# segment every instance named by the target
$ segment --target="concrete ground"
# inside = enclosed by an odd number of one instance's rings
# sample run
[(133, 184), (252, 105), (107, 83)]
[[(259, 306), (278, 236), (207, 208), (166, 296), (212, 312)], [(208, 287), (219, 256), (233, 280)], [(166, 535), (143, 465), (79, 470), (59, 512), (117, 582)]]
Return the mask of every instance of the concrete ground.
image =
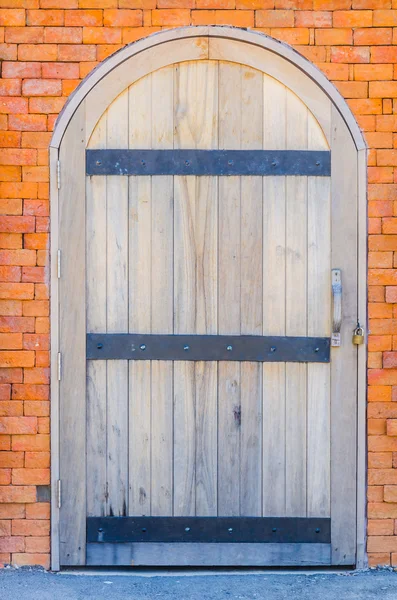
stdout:
[(152, 600), (160, 598), (164, 600), (330, 600), (371, 600), (379, 597), (383, 600), (397, 600), (397, 572), (384, 570), (374, 571), (329, 573), (325, 572), (236, 572), (218, 571), (214, 572), (184, 571), (163, 572), (159, 571), (142, 571), (137, 575), (130, 571), (70, 573), (54, 574), (34, 569), (22, 568), (0, 570), (0, 600)]

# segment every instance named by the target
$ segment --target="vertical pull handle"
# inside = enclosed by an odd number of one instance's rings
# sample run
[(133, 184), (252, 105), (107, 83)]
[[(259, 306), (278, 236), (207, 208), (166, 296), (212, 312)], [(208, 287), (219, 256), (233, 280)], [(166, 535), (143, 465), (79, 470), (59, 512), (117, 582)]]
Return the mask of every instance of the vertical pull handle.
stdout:
[(332, 326), (331, 347), (339, 347), (341, 344), (341, 339), (340, 335), (342, 320), (342, 286), (341, 269), (332, 269), (332, 275), (331, 279), (332, 285), (333, 309)]

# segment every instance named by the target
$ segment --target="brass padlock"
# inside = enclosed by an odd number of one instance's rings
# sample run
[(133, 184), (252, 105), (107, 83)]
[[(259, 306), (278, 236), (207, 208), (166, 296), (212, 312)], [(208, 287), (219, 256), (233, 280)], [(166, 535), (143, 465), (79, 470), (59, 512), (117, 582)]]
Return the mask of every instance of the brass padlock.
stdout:
[(356, 329), (354, 330), (352, 342), (356, 345), (360, 345), (364, 343), (364, 329), (358, 323)]

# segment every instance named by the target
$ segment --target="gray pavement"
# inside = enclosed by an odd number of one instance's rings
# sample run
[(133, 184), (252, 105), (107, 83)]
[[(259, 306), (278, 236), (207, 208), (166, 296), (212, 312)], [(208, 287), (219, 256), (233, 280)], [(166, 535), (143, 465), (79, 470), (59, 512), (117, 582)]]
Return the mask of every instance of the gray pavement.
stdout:
[(330, 573), (324, 572), (287, 573), (273, 572), (227, 572), (174, 571), (169, 574), (159, 571), (142, 571), (138, 577), (130, 572), (91, 572), (80, 574), (57, 574), (29, 568), (9, 569), (0, 570), (0, 600), (152, 600), (156, 599), (167, 600), (307, 600), (369, 600), (377, 598), (381, 600), (397, 600), (397, 572), (384, 570), (372, 571)]

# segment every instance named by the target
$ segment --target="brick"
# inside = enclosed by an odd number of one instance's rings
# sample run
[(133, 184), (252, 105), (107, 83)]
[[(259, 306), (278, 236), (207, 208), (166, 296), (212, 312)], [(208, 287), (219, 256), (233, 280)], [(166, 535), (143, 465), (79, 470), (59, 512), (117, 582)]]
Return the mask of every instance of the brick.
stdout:
[(83, 38), (84, 44), (117, 44), (121, 43), (121, 28), (105, 27), (85, 27), (83, 30)]
[[(12, 390), (12, 399), (17, 400), (49, 400), (49, 389), (48, 385), (32, 384), (25, 384), (14, 384)], [(48, 335), (44, 337), (48, 339)]]
[(0, 485), (2, 485), (2, 486), (11, 484), (11, 469), (0, 469)]
[[(103, 22), (104, 26), (109, 27), (137, 27), (142, 25), (142, 21), (143, 17), (141, 10), (117, 10), (112, 9), (108, 10), (104, 10), (104, 18)], [(187, 0), (192, 6), (190, 7), (194, 8), (194, 0)], [(162, 7), (158, 4), (159, 8)], [(182, 1), (186, 3), (186, 0)]]
[(50, 470), (46, 469), (14, 468), (12, 472), (12, 485), (50, 485)]
[[(0, 486), (0, 503), (27, 503), (36, 502), (36, 490), (35, 486)], [(26, 436), (29, 437), (37, 437), (35, 436)]]
[[(29, 148), (43, 148), (47, 149), (51, 138), (51, 133), (47, 132), (22, 132), (22, 147)], [(35, 98), (30, 101), (31, 104), (38, 103), (36, 108), (56, 108), (58, 104), (63, 106), (64, 100), (59, 98)], [(51, 106), (53, 102), (56, 102), (56, 106)], [(33, 105), (36, 107), (36, 104)]]
[(16, 198), (2, 198), (0, 201), (0, 215), (5, 215), (9, 216), (16, 215), (22, 215), (22, 199)]
[(27, 553), (50, 553), (50, 537), (48, 536), (46, 537), (27, 537), (25, 541), (25, 549)]
[[(339, 90), (342, 95), (346, 98), (364, 98), (368, 97), (368, 83), (366, 82), (347, 81), (347, 82), (341, 81), (343, 82), (336, 82), (336, 86)], [(367, 134), (367, 138), (368, 136), (371, 134)], [(389, 144), (385, 147), (389, 147)]]
[[(22, 416), (24, 413), (24, 406), (22, 402), (16, 401), (0, 401), (0, 416)], [(31, 416), (36, 416), (34, 415), (28, 415)], [(1, 464), (1, 459), (0, 461)], [(0, 457), (1, 458), (1, 454)]]
[(393, 519), (374, 519), (368, 521), (368, 535), (393, 535)]
[(7, 44), (1, 43), (0, 46), (0, 60), (5, 60), (12, 61), (17, 60), (17, 50), (18, 46), (15, 44)]
[(11, 449), (11, 436), (5, 435), (0, 435), (0, 451), (9, 450)]
[[(17, 98), (4, 96), (0, 96), (0, 113), (6, 114), (19, 113), (27, 112), (27, 100), (23, 98)], [(9, 164), (11, 163), (6, 163), (2, 161), (0, 164)]]
[(397, 62), (397, 47), (383, 46), (376, 47), (376, 46), (371, 48), (371, 63), (393, 63)]
[(369, 436), (370, 435), (381, 435), (386, 434), (386, 420), (382, 419), (368, 419), (367, 428)]
[(20, 181), (21, 177), (21, 168), (18, 166), (0, 166), (0, 180), (5, 181)]
[(52, 61), (56, 60), (57, 56), (57, 44), (20, 44), (18, 47), (18, 59), (24, 61)]
[(0, 520), (0, 538), (8, 536), (7, 537), (11, 536), (11, 521), (9, 520)]
[(2, 65), (2, 78), (23, 78), (28, 77), (35, 78), (40, 77), (41, 73), (41, 65), (37, 63), (27, 62), (12, 62), (4, 61)]
[(0, 79), (0, 96), (16, 96), (20, 95), (21, 85), (21, 80), (17, 79)]
[(79, 44), (83, 42), (82, 28), (72, 27), (45, 27), (44, 39), (45, 43), (64, 43)]
[(369, 452), (368, 455), (368, 468), (377, 469), (385, 469), (392, 468), (392, 452)]
[(31, 249), (35, 250), (40, 249), (46, 249), (48, 246), (48, 234), (44, 233), (29, 233), (24, 236), (24, 244), (26, 249)]
[(370, 235), (368, 241), (369, 249), (375, 251), (397, 251), (397, 235)]
[(397, 552), (397, 537), (381, 536), (373, 536), (368, 538), (367, 544), (367, 548), (368, 552)]
[[(22, 308), (24, 316), (49, 316), (49, 302), (45, 300), (34, 300), (36, 301), (24, 302)], [(29, 285), (28, 283), (24, 285)]]
[(13, 9), (0, 9), (0, 26), (25, 26), (25, 10)]
[(9, 452), (5, 451), (0, 453), (0, 468), (6, 468), (4, 467), (13, 468), (19, 468), (23, 467), (24, 463), (24, 452)]
[(397, 436), (397, 419), (388, 419), (387, 422), (387, 435), (390, 436)]
[(27, 79), (23, 81), (22, 90), (22, 94), (25, 96), (54, 96), (61, 95), (62, 89), (61, 82), (58, 80), (53, 80), (47, 79), (43, 80), (35, 79)]
[(45, 503), (41, 502), (36, 504), (30, 504), (26, 505), (26, 519), (50, 519), (50, 503)]
[(42, 77), (46, 79), (75, 79), (79, 78), (79, 63), (43, 63), (42, 68)]
[(331, 47), (331, 62), (352, 63), (368, 63), (370, 60), (370, 55), (369, 48), (364, 47), (344, 46)]
[(43, 43), (44, 39), (44, 27), (10, 27), (6, 29), (5, 38), (6, 43), (29, 43), (36, 44)]
[(372, 553), (368, 553), (368, 566), (371, 567), (381, 567), (388, 566), (391, 564), (391, 560), (390, 553), (388, 553), (382, 552), (378, 553), (370, 552)]
[(370, 436), (368, 439), (368, 447), (369, 451), (375, 451), (373, 452), (384, 451), (397, 451), (397, 439), (388, 437), (389, 436)]
[(12, 536), (8, 537), (0, 537), (0, 552), (20, 552), (24, 550), (25, 546), (24, 538), (20, 536)]
[(0, 417), (0, 434), (35, 434), (37, 431), (37, 417)]
[(103, 21), (103, 10), (74, 10), (72, 11), (66, 11), (65, 16), (65, 26), (76, 26), (80, 27), (85, 26), (101, 26)]
[(37, 452), (31, 451), (33, 452), (25, 452), (25, 467), (32, 469), (49, 469), (50, 465), (50, 453), (41, 451)]
[(393, 26), (397, 26), (397, 10), (373, 10), (373, 23), (374, 27)]
[[(29, 249), (2, 249), (0, 252), (0, 265), (30, 266), (34, 266), (36, 262), (35, 250)], [(0, 293), (0, 298), (14, 298), (27, 299), (32, 297), (30, 292), (33, 288), (30, 286), (20, 284), (13, 286), (9, 286), (10, 296), (4, 296)], [(8, 288), (4, 288), (5, 292)], [(25, 292), (29, 294), (27, 297)], [(39, 235), (37, 234), (29, 234), (32, 235)]]
[[(152, 26), (172, 26), (176, 27), (190, 24), (190, 11), (186, 9), (162, 9), (158, 10), (152, 10)], [(245, 10), (240, 12), (246, 12)], [(252, 19), (252, 25), (253, 23), (253, 17)]]
[(0, 349), (5, 350), (15, 350), (21, 348), (22, 334), (20, 333), (0, 333)]
[(58, 26), (62, 26), (64, 23), (64, 10), (40, 10), (28, 10), (26, 19), (28, 25)]
[(34, 351), (0, 351), (0, 367), (30, 367), (34, 366)]
[(338, 27), (372, 27), (372, 11), (368, 10), (364, 10), (356, 11), (352, 10), (344, 11), (338, 11), (336, 9), (333, 13), (333, 26), (337, 28)]
[(274, 28), (283, 27), (294, 27), (294, 12), (287, 10), (257, 10), (255, 16), (255, 25), (258, 27), (270, 27)]
[(17, 566), (41, 566), (48, 571), (50, 567), (50, 559), (49, 554), (35, 553), (24, 553), (14, 552), (12, 555), (12, 565)]
[(381, 46), (385, 44), (392, 44), (392, 28), (378, 28), (376, 29), (360, 29), (354, 30), (353, 35), (353, 40), (355, 45), (368, 46), (373, 46), (377, 45)]
[[(48, 368), (37, 368), (32, 369), (25, 369), (24, 374), (24, 383), (37, 384), (48, 384), (50, 380), (50, 372)], [(35, 320), (37, 325), (37, 321), (45, 319), (49, 323), (49, 319), (45, 317), (40, 317)]]
[(22, 315), (22, 304), (20, 301), (10, 300), (0, 300), (0, 315), (5, 316), (18, 316)]
[(10, 383), (17, 383), (21, 382), (23, 378), (22, 369), (20, 368), (3, 368), (0, 372), (0, 382), (1, 384)]
[(369, 252), (368, 257), (368, 264), (369, 268), (391, 268), (393, 259), (393, 252)]
[(33, 400), (34, 401), (24, 401), (24, 415), (26, 416), (49, 417), (49, 402)]
[(21, 271), (20, 267), (12, 266), (0, 266), (0, 279), (3, 283), (8, 281), (13, 282), (17, 282), (21, 281), (21, 275), (20, 271)]
[(45, 115), (38, 115), (27, 114), (23, 115), (9, 115), (9, 127), (11, 130), (24, 131), (45, 131), (47, 128), (47, 119)]
[[(22, 451), (39, 452), (41, 451), (48, 452), (50, 448), (49, 445), (49, 435), (45, 434), (40, 434), (36, 435), (12, 435), (12, 451)], [(0, 502), (2, 501), (0, 498)]]
[(32, 113), (59, 113), (63, 107), (65, 102), (65, 98), (59, 97), (45, 98), (47, 97), (42, 97), (38, 98), (31, 98), (29, 101), (29, 111)]
[(375, 502), (377, 503), (368, 503), (368, 518), (373, 518), (377, 519), (386, 518), (392, 518), (397, 519), (397, 503)]
[(34, 318), (30, 317), (10, 316), (0, 316), (0, 332), (4, 333), (21, 332), (34, 332), (35, 326)]
[(95, 45), (71, 45), (59, 45), (57, 59), (62, 62), (67, 61), (75, 62), (78, 61), (90, 61), (95, 60), (96, 56), (96, 50)]

